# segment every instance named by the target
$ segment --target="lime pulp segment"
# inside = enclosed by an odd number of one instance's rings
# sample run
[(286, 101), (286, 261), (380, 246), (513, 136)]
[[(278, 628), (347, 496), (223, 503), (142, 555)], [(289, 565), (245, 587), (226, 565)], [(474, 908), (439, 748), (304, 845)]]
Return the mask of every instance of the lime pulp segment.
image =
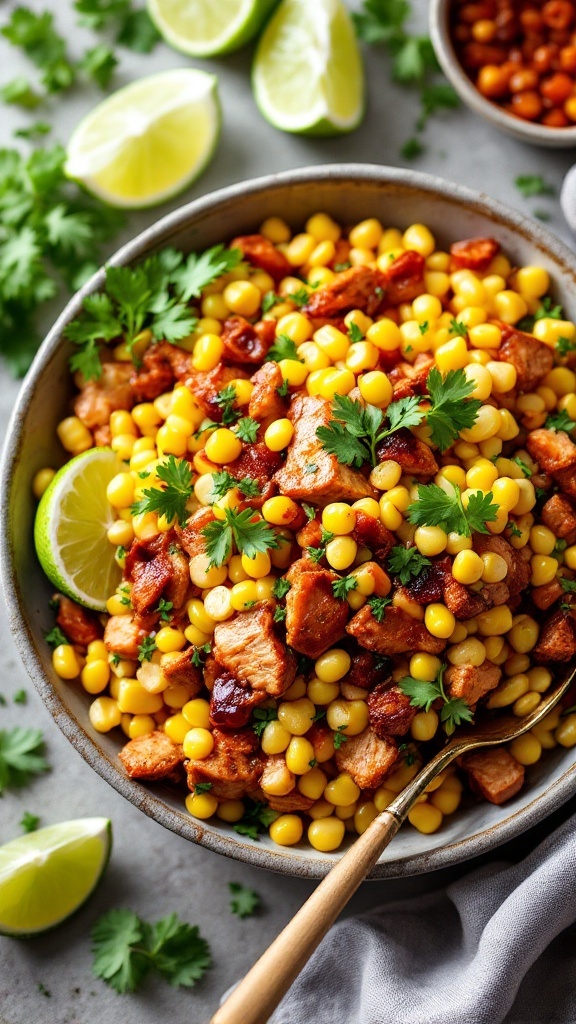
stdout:
[(148, 0), (149, 13), (167, 43), (182, 52), (192, 56), (212, 56), (231, 52), (238, 49), (250, 40), (258, 31), (278, 0)]

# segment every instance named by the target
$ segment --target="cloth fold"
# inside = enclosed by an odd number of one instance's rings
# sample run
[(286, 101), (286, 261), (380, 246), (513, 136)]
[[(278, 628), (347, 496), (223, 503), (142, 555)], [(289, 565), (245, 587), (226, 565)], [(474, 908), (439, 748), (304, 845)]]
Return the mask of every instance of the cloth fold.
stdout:
[(576, 815), (565, 822), (520, 863), (511, 865), (500, 862), (484, 865), (445, 888), (431, 894), (389, 904), (361, 916), (340, 921), (330, 931), (276, 1011), (268, 1024), (576, 1024)]

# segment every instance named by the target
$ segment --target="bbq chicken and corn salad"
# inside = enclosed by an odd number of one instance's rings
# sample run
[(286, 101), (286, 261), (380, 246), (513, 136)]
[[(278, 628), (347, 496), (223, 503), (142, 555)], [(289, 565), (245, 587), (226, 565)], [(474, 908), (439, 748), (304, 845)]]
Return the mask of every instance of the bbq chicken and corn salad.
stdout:
[[(133, 269), (108, 269), (105, 292), (86, 298), (84, 311), (67, 329), (78, 392), (72, 413), (57, 427), (61, 443), (70, 455), (109, 445), (124, 464), (106, 490), (116, 518), (107, 532), (122, 578), (101, 616), (58, 594), (54, 670), (63, 679), (76, 679), (93, 697), (89, 720), (99, 733), (120, 727), (128, 739), (119, 755), (129, 777), (187, 785), (186, 806), (192, 817), (230, 823), (242, 834), (291, 847), (305, 836), (316, 851), (336, 851), (347, 832), (361, 833), (459, 724), (504, 707), (520, 717), (534, 710), (551, 684), (555, 665), (576, 655), (576, 328), (550, 296), (554, 284), (541, 266), (514, 266), (493, 237), (458, 240), (444, 251), (423, 223), (400, 230), (371, 217), (346, 230), (320, 211), (297, 234), (279, 217), (270, 217), (254, 233), (190, 257), (167, 249)], [(509, 746), (468, 755), (433, 782), (408, 817), (415, 829), (432, 834), (457, 809), (465, 789), (498, 805), (519, 792), (526, 770), (547, 748), (576, 746), (576, 714), (565, 705)], [(39, 496), (53, 472), (42, 470), (34, 482)]]

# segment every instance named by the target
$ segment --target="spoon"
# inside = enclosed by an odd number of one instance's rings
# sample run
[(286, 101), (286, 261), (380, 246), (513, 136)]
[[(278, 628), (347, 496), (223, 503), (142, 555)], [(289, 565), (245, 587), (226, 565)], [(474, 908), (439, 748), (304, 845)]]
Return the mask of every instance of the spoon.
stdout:
[(542, 720), (557, 704), (576, 677), (576, 666), (568, 671), (557, 687), (545, 697), (533, 712), (521, 719), (511, 716), (496, 717), (473, 727), (462, 728), (421, 770), (356, 840), (320, 883), (308, 899), (212, 1017), (209, 1024), (266, 1024), (267, 1020), (324, 936), (401, 826), (415, 802), (436, 776), (458, 757), (475, 749), (509, 742), (527, 731)]

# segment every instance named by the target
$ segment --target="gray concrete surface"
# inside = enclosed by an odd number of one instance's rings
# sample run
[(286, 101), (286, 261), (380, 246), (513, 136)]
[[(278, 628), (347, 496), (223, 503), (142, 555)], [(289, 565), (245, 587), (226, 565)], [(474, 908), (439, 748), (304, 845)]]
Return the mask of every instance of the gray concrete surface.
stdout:
[[(215, 1009), (222, 993), (247, 970), (311, 891), (314, 883), (276, 876), (215, 855), (169, 833), (128, 804), (88, 768), (51, 721), (22, 666), (4, 618), (0, 615), (0, 691), (8, 703), (0, 708), (0, 728), (27, 724), (44, 730), (52, 771), (19, 793), (6, 795), (0, 803), (0, 844), (20, 833), (19, 822), (25, 810), (39, 815), (43, 824), (96, 813), (112, 818), (116, 839), (111, 864), (98, 891), (76, 917), (53, 933), (33, 941), (0, 940), (0, 1024), (154, 1024), (167, 1020), (203, 1024)], [(233, 182), (280, 169), (321, 163), (362, 161), (401, 166), (400, 146), (411, 135), (418, 112), (417, 95), (390, 84), (388, 57), (381, 50), (366, 51), (369, 99), (366, 120), (355, 133), (344, 139), (315, 140), (282, 135), (262, 120), (254, 104), (248, 83), (251, 52), (251, 48), (222, 60), (192, 62), (219, 74), (224, 117), (222, 140), (212, 165), (184, 200)], [(558, 189), (574, 157), (574, 152), (539, 150), (507, 138), (463, 108), (432, 118), (423, 137), (428, 151), (410, 165), (484, 191), (529, 215), (543, 209), (549, 216), (549, 227), (569, 244), (574, 242), (555, 198), (523, 199), (513, 183), (518, 174), (541, 174)], [(176, 910), (184, 920), (198, 924), (212, 948), (214, 966), (194, 990), (175, 990), (160, 980), (147, 982), (139, 994), (121, 997), (91, 976), (90, 929), (98, 915), (111, 907), (130, 907), (150, 921)], [(347, 912), (359, 912), (388, 900), (431, 889), (466, 868), (411, 880), (364, 885)], [(66, 142), (79, 117), (89, 110), (97, 98), (91, 89), (79, 88), (70, 95), (52, 102), (46, 116), (54, 123), (54, 137)], [(186, 65), (188, 60), (162, 44), (146, 58), (123, 51), (116, 86), (157, 70)], [(52, 10), (76, 57), (94, 37), (76, 27), (71, 0), (30, 0), (31, 8)], [(263, 910), (244, 921), (230, 914), (227, 882), (236, 881), (259, 891)], [(29, 69), (26, 62), (0, 38), (0, 84)], [(0, 368), (0, 433), (1, 437), (19, 386)], [(12, 145), (12, 130), (29, 120), (26, 115), (2, 106), (0, 110), (0, 146)], [(122, 241), (180, 203), (180, 199), (157, 210), (131, 215)], [(413, 0), (414, 20), (424, 29), (427, 0)], [(13, 695), (24, 687), (27, 705), (14, 705)], [(0, 23), (16, 4), (0, 2)], [(347, 0), (351, 9), (360, 8), (360, 0)]]

